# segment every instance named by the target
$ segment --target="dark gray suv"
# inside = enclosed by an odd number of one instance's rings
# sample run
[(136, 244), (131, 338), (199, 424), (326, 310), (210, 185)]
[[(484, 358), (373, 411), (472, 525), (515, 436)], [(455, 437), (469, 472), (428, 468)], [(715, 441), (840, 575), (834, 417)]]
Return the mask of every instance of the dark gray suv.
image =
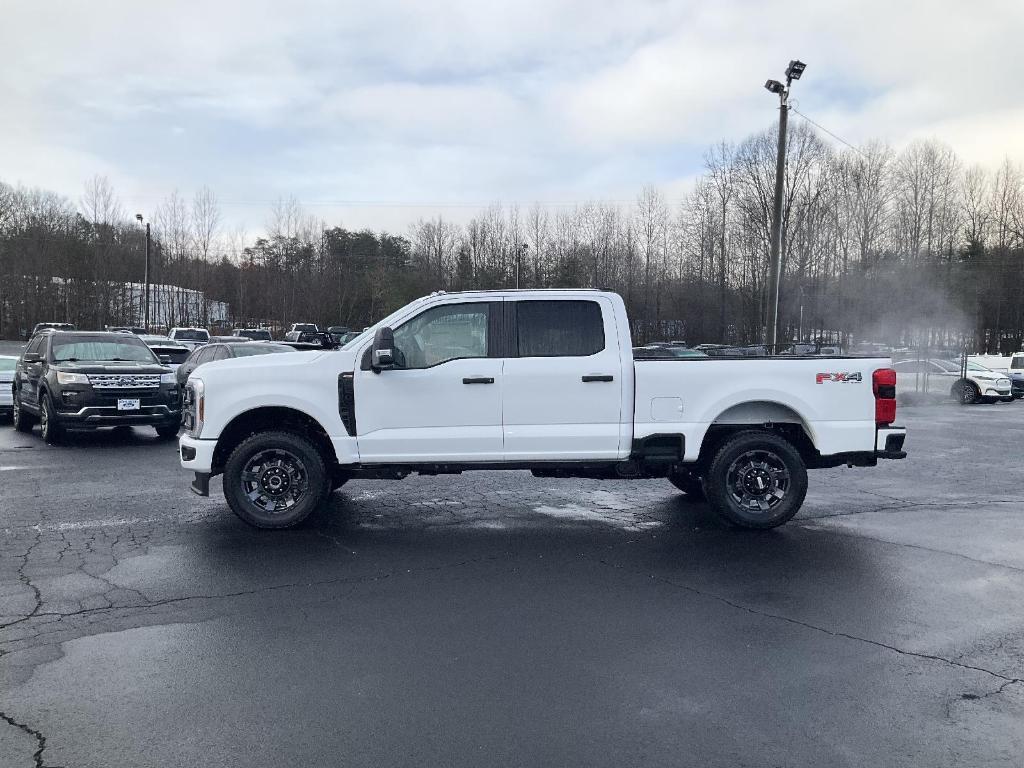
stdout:
[(38, 421), (44, 439), (51, 444), (59, 442), (67, 430), (129, 425), (152, 425), (162, 439), (177, 436), (181, 419), (179, 390), (174, 375), (137, 336), (121, 333), (95, 332), (67, 332), (46, 330), (32, 336), (16, 366), (13, 396), (13, 421), (17, 430), (28, 433)]

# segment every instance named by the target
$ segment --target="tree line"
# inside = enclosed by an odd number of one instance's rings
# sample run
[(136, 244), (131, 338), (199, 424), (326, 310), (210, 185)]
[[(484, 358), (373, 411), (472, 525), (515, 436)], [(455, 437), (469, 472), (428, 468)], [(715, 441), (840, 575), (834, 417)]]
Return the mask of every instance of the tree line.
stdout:
[[(462, 224), (440, 216), (416, 221), (405, 234), (349, 230), (312, 216), (295, 200), (283, 200), (272, 207), (264, 236), (253, 239), (226, 228), (214, 193), (204, 187), (189, 201), (174, 192), (153, 215), (151, 282), (173, 286), (169, 316), (175, 325), (208, 323), (203, 308), (183, 295), (187, 288), (203, 292), (207, 300), (228, 303), (233, 324), (282, 326), (298, 320), (361, 328), (415, 297), (434, 291), (500, 288), (600, 287), (620, 292), (630, 309), (635, 342), (665, 339), (738, 344), (762, 342), (777, 134), (772, 128), (738, 143), (719, 143), (705, 154), (705, 170), (682, 200), (669, 200), (655, 187), (644, 188), (631, 205), (597, 201), (572, 205), (489, 205)], [(1008, 159), (996, 169), (966, 165), (941, 141), (916, 141), (899, 151), (880, 141), (837, 151), (804, 122), (789, 131), (784, 205), (780, 340), (875, 341), (894, 346), (969, 346), (980, 351), (1018, 351), (1024, 338), (1024, 171)], [(76, 203), (52, 192), (0, 184), (0, 336), (13, 338), (39, 320), (67, 320), (86, 328), (137, 322), (139, 296), (125, 285), (142, 281), (144, 231), (124, 211), (108, 181), (94, 177)], [(180, 307), (173, 302), (173, 290), (183, 291)]]

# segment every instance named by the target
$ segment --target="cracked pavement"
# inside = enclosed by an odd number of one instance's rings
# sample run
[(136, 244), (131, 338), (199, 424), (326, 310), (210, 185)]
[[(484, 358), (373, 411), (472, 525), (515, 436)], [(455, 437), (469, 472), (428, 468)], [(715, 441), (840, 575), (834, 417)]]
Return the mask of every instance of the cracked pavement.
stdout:
[(332, 496), (330, 507), (294, 531), (255, 532), (230, 515), (215, 480), (210, 500), (192, 496), (174, 449), (144, 429), (76, 436), (60, 448), (0, 426), (0, 766), (539, 765), (1017, 766), (1024, 751), (1024, 532), (1022, 517), (1024, 403), (997, 406), (902, 408), (911, 459), (870, 468), (813, 471), (805, 509), (792, 524), (767, 534), (731, 530), (664, 481), (620, 482), (537, 479), (522, 471), (349, 484)]

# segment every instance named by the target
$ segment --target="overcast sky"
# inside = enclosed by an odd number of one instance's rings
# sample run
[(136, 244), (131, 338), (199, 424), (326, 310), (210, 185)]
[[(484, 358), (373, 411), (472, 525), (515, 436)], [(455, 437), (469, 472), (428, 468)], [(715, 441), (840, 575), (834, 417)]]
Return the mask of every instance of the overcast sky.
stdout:
[(939, 137), (969, 161), (995, 165), (1006, 155), (1024, 160), (1024, 57), (1020, 53), (1024, 8), (1022, 0), (847, 0), (612, 2), (601, 0), (461, 0), (334, 2), (266, 0), (138, 3), (104, 1), (0, 0), (0, 180), (53, 189), (78, 200), (86, 179), (99, 173), (111, 179), (128, 212), (149, 212), (174, 188), (188, 197), (204, 183), (218, 193), (227, 223), (262, 229), (272, 200), (291, 194), (332, 223), (405, 231), (409, 221), (440, 212), (460, 219), (469, 213), (461, 204), (633, 198), (644, 184), (654, 183), (676, 198), (700, 171), (706, 147), (722, 139), (738, 140), (774, 122), (774, 102), (761, 85), (797, 56), (809, 65), (793, 93), (801, 111), (850, 142), (882, 137), (899, 147), (915, 137)]

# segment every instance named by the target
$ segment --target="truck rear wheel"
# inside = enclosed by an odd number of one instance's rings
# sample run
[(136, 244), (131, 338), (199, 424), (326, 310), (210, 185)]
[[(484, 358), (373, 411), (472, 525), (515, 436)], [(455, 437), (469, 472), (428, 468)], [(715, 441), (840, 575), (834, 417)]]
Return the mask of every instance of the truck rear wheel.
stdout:
[(331, 488), (323, 457), (315, 445), (305, 438), (293, 433), (276, 431), (256, 434), (246, 439), (233, 450), (225, 466), (223, 485), (226, 499), (233, 512), (250, 525), (261, 528), (276, 529), (296, 526), (324, 502)]
[(719, 447), (710, 464), (704, 484), (709, 502), (723, 518), (735, 525), (746, 528), (765, 529), (776, 527), (787, 522), (799, 511), (807, 492), (807, 478), (806, 467), (799, 453), (791, 443), (779, 436), (771, 433), (750, 431), (736, 434)]

